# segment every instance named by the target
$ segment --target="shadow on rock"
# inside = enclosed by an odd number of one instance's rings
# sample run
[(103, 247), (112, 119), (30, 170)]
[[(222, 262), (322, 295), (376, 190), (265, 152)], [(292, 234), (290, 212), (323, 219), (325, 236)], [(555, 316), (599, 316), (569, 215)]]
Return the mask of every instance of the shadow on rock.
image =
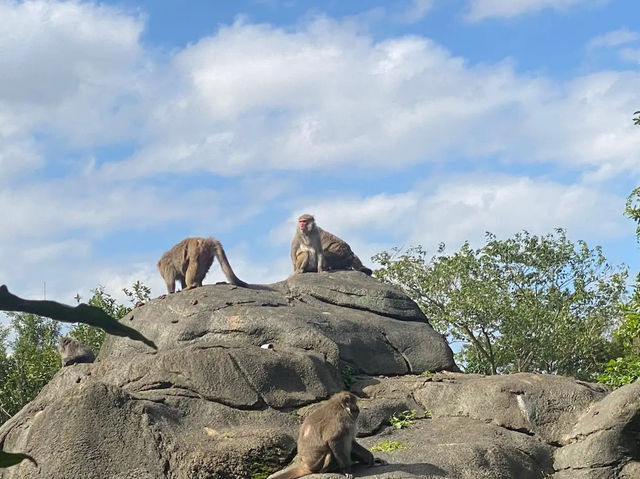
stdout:
[(430, 463), (422, 462), (424, 463), (398, 464), (391, 464), (367, 468), (363, 467), (358, 467), (354, 468), (355, 477), (390, 477), (389, 475), (397, 472), (411, 474), (420, 477), (425, 476), (448, 477), (447, 471)]

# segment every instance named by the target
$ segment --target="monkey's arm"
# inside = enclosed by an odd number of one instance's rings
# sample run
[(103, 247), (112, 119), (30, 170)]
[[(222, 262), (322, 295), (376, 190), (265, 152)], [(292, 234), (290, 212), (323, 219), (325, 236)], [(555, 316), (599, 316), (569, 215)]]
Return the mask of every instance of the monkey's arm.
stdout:
[(370, 451), (359, 444), (354, 440), (352, 442), (352, 447), (351, 454), (353, 458), (360, 462), (369, 466), (372, 466), (374, 463), (374, 456)]
[(290, 254), (292, 262), (294, 274), (298, 272), (298, 265), (298, 260), (299, 242), (297, 239), (297, 233), (292, 240)]
[(329, 446), (336, 462), (339, 470), (349, 479), (353, 479), (353, 474), (351, 473), (352, 465), (350, 454), (350, 447), (348, 447), (348, 440), (341, 439), (334, 442), (329, 442)]
[(376, 464), (381, 465), (385, 465), (388, 463), (384, 460), (379, 458), (375, 458), (371, 452), (367, 449), (359, 444), (354, 440), (352, 443), (352, 450), (351, 455), (355, 460), (364, 464), (370, 467)]

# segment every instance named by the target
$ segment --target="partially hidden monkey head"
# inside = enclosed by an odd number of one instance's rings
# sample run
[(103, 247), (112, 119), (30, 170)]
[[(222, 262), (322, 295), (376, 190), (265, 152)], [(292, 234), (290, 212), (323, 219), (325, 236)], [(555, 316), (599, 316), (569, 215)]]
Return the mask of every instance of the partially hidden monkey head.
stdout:
[(315, 220), (313, 215), (307, 214), (302, 214), (298, 219), (298, 226), (299, 230), (303, 233), (308, 233), (314, 229), (315, 225)]
[(357, 405), (357, 397), (353, 394), (347, 391), (343, 391), (334, 395), (334, 397), (354, 420), (358, 417), (360, 411)]

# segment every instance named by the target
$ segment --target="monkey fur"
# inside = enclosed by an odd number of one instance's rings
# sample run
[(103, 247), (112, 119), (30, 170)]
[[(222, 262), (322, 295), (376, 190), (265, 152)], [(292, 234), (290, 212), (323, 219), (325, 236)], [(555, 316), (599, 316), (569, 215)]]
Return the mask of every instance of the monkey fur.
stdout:
[(336, 471), (343, 473), (348, 479), (354, 478), (351, 472), (352, 459), (370, 466), (384, 461), (374, 458), (371, 452), (356, 442), (356, 422), (359, 412), (356, 396), (349, 392), (344, 391), (335, 394), (328, 400), (313, 411), (304, 421), (300, 429), (297, 444), (297, 454), (293, 462), (287, 467), (269, 476), (268, 479), (295, 479), (309, 474)]
[(229, 283), (238, 286), (245, 287), (249, 286), (234, 274), (221, 243), (215, 238), (192, 237), (184, 239), (163, 254), (157, 265), (161, 275), (165, 281), (169, 293), (175, 293), (175, 282), (180, 281), (182, 289), (202, 286), (203, 280), (216, 257)]
[(70, 337), (64, 336), (59, 338), (57, 349), (61, 357), (62, 365), (63, 367), (78, 363), (91, 363), (95, 361), (95, 356), (92, 350), (87, 346), (77, 341)]
[(325, 264), (321, 238), (320, 228), (316, 226), (314, 216), (307, 214), (303, 214), (298, 219), (298, 224), (291, 245), (291, 256), (295, 274), (306, 272), (316, 271), (321, 272), (325, 270)]
[[(338, 237), (318, 227), (313, 216), (309, 214), (299, 216), (298, 225), (291, 246), (291, 256), (295, 275), (304, 272), (321, 272), (326, 270), (353, 269), (371, 276), (372, 270), (364, 266), (361, 261), (346, 242)], [(321, 247), (321, 255), (319, 252)]]

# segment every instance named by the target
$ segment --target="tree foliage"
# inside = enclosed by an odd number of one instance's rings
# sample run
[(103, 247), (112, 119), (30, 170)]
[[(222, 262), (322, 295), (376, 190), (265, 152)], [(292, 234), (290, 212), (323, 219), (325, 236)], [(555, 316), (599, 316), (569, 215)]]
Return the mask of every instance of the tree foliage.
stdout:
[(620, 355), (606, 363), (604, 367), (604, 372), (598, 377), (598, 381), (615, 388), (627, 384), (629, 384), (640, 378), (640, 283), (636, 282), (635, 292), (630, 301), (622, 306), (623, 319), (620, 325), (613, 333), (614, 340), (620, 348)]
[[(8, 419), (34, 398), (60, 368), (61, 362), (57, 349), (57, 343), (61, 333), (60, 322), (34, 314), (22, 312), (9, 312), (10, 328), (0, 328), (0, 424)], [(97, 307), (112, 318), (120, 319), (133, 308), (120, 304), (105, 291), (103, 287), (98, 287), (94, 291), (88, 305)], [(106, 335), (102, 329), (78, 322), (70, 331), (69, 335), (89, 346), (97, 354)], [(125, 294), (133, 304), (149, 300), (150, 289), (137, 281), (130, 290), (124, 289)], [(10, 334), (13, 339), (9, 340)]]
[[(604, 372), (598, 377), (598, 381), (613, 387), (618, 387), (635, 381), (640, 378), (640, 273), (636, 278), (634, 293), (627, 303), (623, 304), (621, 308), (623, 318), (621, 323), (613, 334), (614, 340), (619, 347), (620, 354), (606, 363), (604, 367)], [(632, 191), (627, 200), (625, 211), (625, 215), (637, 222), (636, 231), (637, 238), (640, 243), (640, 186)], [(640, 110), (637, 114), (636, 123), (640, 125)]]
[[(132, 310), (132, 306), (127, 306), (119, 303), (106, 292), (103, 286), (100, 286), (92, 291), (92, 296), (87, 303), (92, 306), (98, 307), (112, 317), (118, 320), (122, 318)], [(90, 347), (96, 355), (99, 351), (106, 336), (105, 331), (100, 328), (81, 323), (78, 323), (69, 333), (70, 336)], [(123, 287), (123, 291), (133, 305), (146, 302), (150, 299), (151, 289), (138, 281), (132, 285), (132, 290)]]
[(599, 247), (590, 249), (584, 241), (571, 242), (561, 228), (553, 233), (543, 236), (536, 236), (523, 231), (506, 240), (498, 240), (492, 233), (487, 233), (485, 246), (475, 250), (466, 242), (455, 254), (445, 255), (443, 244), (432, 258), (419, 246), (402, 253), (398, 249), (380, 253), (373, 258), (383, 267), (375, 272), (377, 277), (400, 286), (418, 303), (436, 329), (463, 343), (458, 356), (467, 371), (487, 373), (526, 371), (564, 374), (589, 379), (599, 371), (601, 363), (611, 357), (613, 346), (608, 338), (619, 316), (618, 303), (625, 289), (626, 269), (610, 267)]
[[(59, 322), (28, 313), (8, 313), (11, 323), (11, 327), (15, 334), (15, 338), (10, 344), (12, 352), (6, 357), (5, 368), (6, 373), (0, 384), (0, 411), (3, 421), (14, 415), (42, 389), (60, 367), (60, 357), (57, 351), (57, 342), (60, 332)], [(5, 355), (7, 350), (5, 342), (2, 349)]]
[(634, 220), (637, 224), (636, 231), (636, 235), (639, 242), (640, 242), (640, 187), (637, 187), (632, 191), (628, 197), (626, 202), (625, 213), (626, 216)]

